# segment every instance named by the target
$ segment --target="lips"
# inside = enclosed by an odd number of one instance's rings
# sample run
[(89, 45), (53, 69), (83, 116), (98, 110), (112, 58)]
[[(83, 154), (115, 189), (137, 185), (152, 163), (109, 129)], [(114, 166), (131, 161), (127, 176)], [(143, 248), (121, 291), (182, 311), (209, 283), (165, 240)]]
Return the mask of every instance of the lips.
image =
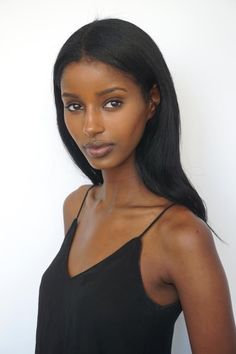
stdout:
[(98, 142), (88, 143), (85, 145), (83, 146), (86, 148), (93, 148), (93, 149), (107, 146), (114, 145), (111, 143), (107, 143), (96, 141)]
[(84, 146), (88, 154), (92, 157), (102, 157), (108, 154), (112, 151), (114, 144), (110, 143), (99, 142), (95, 142), (93, 143), (89, 143)]

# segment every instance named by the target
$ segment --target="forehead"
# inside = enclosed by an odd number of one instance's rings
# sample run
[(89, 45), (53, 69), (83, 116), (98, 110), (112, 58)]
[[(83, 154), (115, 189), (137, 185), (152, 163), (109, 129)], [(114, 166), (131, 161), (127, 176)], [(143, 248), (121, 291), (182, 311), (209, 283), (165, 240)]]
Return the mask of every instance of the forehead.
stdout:
[(61, 79), (61, 89), (64, 90), (71, 88), (81, 87), (82, 88), (92, 88), (96, 85), (97, 86), (105, 87), (112, 84), (121, 84), (129, 89), (137, 89), (137, 84), (134, 78), (130, 75), (108, 64), (95, 60), (86, 60), (88, 59), (77, 62), (73, 62), (69, 64), (64, 68)]

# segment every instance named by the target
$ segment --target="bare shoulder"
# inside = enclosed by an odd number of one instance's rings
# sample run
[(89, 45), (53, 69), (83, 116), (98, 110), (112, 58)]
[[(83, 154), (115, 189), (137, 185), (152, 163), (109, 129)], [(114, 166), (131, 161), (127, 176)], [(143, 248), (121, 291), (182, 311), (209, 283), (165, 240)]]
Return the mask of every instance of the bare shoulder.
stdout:
[(206, 223), (189, 210), (183, 206), (177, 205), (170, 209), (163, 219), (160, 225), (160, 239), (161, 245), (166, 261), (166, 272), (169, 280), (174, 283), (185, 274), (190, 273), (192, 269), (197, 269), (201, 266), (208, 267), (208, 269), (216, 267), (219, 269), (221, 268), (219, 257), (216, 248), (214, 238), (210, 229)]
[(227, 353), (232, 354), (236, 352), (236, 342), (235, 329), (230, 294), (228, 284), (223, 267), (215, 247), (214, 237), (205, 222), (199, 218), (186, 208), (179, 206), (173, 206), (165, 216), (160, 225), (160, 243), (164, 254), (166, 277), (167, 281), (175, 286), (181, 303), (189, 335), (191, 347), (194, 353), (212, 353), (216, 354)]
[(162, 221), (160, 229), (161, 241), (164, 249), (169, 255), (174, 257), (177, 256), (184, 255), (188, 252), (200, 252), (201, 251), (205, 253), (215, 251), (215, 247), (214, 238), (210, 229), (206, 223), (185, 207), (179, 205), (171, 208), (165, 216)]
[(92, 185), (82, 185), (68, 195), (66, 197), (63, 203), (63, 210), (64, 228), (65, 236), (69, 228), (79, 209), (83, 199), (86, 192), (91, 186)]

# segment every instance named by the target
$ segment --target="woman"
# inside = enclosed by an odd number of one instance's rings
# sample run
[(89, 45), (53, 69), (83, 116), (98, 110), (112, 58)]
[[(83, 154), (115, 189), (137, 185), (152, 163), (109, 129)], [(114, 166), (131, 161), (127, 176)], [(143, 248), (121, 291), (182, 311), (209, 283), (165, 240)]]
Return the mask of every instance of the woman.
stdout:
[(170, 354), (174, 323), (183, 309), (193, 354), (236, 354), (235, 329), (227, 281), (208, 226), (205, 208), (200, 197), (188, 180), (181, 167), (179, 151), (179, 110), (172, 79), (159, 49), (150, 37), (135, 25), (119, 19), (105, 19), (94, 21), (82, 27), (67, 40), (59, 53), (54, 68), (54, 89), (59, 131), (65, 145), (76, 164), (91, 181), (92, 185), (83, 185), (69, 195), (64, 202), (65, 239), (58, 254), (44, 274), (40, 286), (36, 350), (36, 354), (132, 354)]

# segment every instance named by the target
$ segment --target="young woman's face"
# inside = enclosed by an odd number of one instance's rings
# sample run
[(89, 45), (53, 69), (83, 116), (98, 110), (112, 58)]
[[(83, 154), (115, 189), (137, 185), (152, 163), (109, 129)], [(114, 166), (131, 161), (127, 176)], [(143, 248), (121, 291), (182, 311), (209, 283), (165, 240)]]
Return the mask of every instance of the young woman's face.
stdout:
[[(114, 167), (123, 163), (134, 156), (135, 149), (143, 134), (146, 123), (152, 117), (155, 107), (153, 102), (146, 102), (143, 97), (139, 86), (130, 78), (123, 73), (111, 66), (98, 61), (93, 61), (84, 60), (70, 64), (64, 69), (61, 81), (61, 92), (64, 105), (64, 117), (67, 128), (72, 137), (92, 167), (100, 170)], [(88, 147), (87, 144), (93, 144)]]

